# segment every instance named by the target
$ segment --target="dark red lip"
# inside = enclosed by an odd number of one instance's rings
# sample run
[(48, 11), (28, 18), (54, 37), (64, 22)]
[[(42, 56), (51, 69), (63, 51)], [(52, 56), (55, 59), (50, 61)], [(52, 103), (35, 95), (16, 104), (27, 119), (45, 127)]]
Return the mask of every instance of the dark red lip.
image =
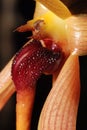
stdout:
[(36, 82), (42, 73), (53, 73), (54, 69), (53, 69), (57, 61), (59, 61), (60, 64), (62, 52), (60, 50), (57, 52), (53, 52), (55, 51), (50, 50), (45, 47), (42, 46), (40, 41), (36, 40), (33, 40), (29, 42), (29, 44), (22, 48), (16, 55), (13, 61), (12, 68), (12, 78), (16, 87), (17, 90), (23, 90), (27, 88), (25, 87), (30, 87), (35, 86)]

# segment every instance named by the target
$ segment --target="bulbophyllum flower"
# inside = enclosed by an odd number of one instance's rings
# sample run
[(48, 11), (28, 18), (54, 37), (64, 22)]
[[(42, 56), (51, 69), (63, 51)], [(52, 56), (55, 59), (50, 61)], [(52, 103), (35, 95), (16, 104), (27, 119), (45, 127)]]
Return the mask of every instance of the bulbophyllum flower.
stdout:
[(52, 74), (53, 76), (52, 88), (44, 104), (40, 117), (38, 124), (38, 130), (76, 130), (76, 124), (78, 107), (79, 103), (80, 93), (80, 80), (79, 61), (78, 59), (80, 55), (87, 55), (87, 41), (86, 39), (87, 35), (86, 30), (87, 32), (87, 22), (86, 24), (87, 14), (83, 15), (73, 16), (65, 5), (61, 1), (57, 0), (51, 1), (53, 0), (36, 0), (36, 7), (33, 19), (27, 22), (26, 24), (19, 27), (16, 30), (20, 32), (28, 31), (32, 31), (31, 41), (30, 39), (24, 46), (12, 59), (9, 63), (2, 71), (0, 74), (0, 109), (2, 109), (9, 97), (13, 94), (15, 90), (17, 91), (16, 118), (16, 130), (29, 130), (30, 128), (32, 112), (33, 107), (36, 88), (36, 84), (38, 79), (42, 73), (48, 74)]

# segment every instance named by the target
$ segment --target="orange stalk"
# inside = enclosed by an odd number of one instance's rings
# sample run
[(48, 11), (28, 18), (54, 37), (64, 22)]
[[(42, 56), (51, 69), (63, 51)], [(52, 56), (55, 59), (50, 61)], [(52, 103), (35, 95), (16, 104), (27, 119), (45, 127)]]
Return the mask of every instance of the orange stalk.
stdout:
[(16, 110), (16, 130), (30, 130), (31, 119), (33, 106), (35, 94), (35, 88), (30, 88), (22, 92), (18, 92), (17, 94), (16, 101), (17, 99)]

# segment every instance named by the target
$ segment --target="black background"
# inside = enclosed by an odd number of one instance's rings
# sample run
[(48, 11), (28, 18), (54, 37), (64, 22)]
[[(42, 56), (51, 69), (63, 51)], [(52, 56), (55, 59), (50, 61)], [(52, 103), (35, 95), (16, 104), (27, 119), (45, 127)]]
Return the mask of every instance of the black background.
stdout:
[[(14, 10), (15, 14), (15, 23), (12, 28), (11, 31), (11, 36), (13, 40), (12, 45), (13, 43), (13, 47), (12, 49), (13, 51), (11, 55), (3, 62), (2, 54), (0, 54), (0, 68), (2, 69), (10, 58), (11, 57), (12, 57), (14, 53), (18, 51), (24, 44), (28, 39), (26, 38), (32, 34), (30, 32), (24, 33), (13, 32), (14, 29), (22, 24), (26, 23), (29, 19), (32, 19), (34, 11), (35, 3), (33, 0), (18, 0), (16, 3)], [(77, 125), (77, 130), (86, 130), (87, 124), (86, 126), (87, 118), (87, 74), (87, 56), (83, 56), (85, 57), (79, 57), (80, 65), (81, 83), (81, 92), (79, 108), (78, 112)], [(37, 125), (40, 112), (43, 105), (43, 103), (47, 95), (51, 88), (51, 76), (48, 76), (42, 75), (37, 84), (37, 90), (36, 94), (35, 103), (32, 120), (31, 126), (31, 130), (37, 130)], [(15, 130), (15, 108), (16, 98), (16, 94), (13, 94), (13, 95), (7, 103), (0, 113), (0, 130)], [(83, 13), (87, 13), (87, 4), (86, 0), (77, 0), (71, 1), (71, 2), (67, 4), (67, 0), (63, 0), (69, 8), (73, 14)], [(0, 11), (1, 16), (3, 11), (2, 4), (3, 3), (0, 3), (1, 6)]]

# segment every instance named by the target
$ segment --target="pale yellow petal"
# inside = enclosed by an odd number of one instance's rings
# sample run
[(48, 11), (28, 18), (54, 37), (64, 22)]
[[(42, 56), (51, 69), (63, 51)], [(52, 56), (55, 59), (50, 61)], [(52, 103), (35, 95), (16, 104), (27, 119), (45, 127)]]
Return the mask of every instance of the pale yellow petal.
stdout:
[(36, 3), (38, 1), (39, 2), (50, 10), (58, 16), (64, 19), (66, 19), (66, 18), (71, 16), (71, 14), (68, 8), (59, 0), (36, 0)]

